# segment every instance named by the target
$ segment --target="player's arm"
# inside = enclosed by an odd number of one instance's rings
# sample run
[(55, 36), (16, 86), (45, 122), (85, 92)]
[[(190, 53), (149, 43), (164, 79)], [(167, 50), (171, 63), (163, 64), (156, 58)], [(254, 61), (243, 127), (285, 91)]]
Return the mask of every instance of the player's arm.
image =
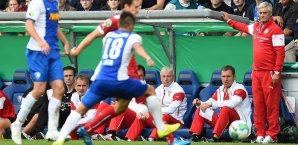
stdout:
[(135, 43), (133, 46), (134, 49), (138, 55), (139, 55), (146, 60), (148, 66), (153, 67), (155, 64), (153, 60), (151, 58), (147, 53), (140, 43)]
[(77, 47), (72, 49), (71, 51), (71, 55), (76, 56), (78, 56), (84, 49), (90, 45), (92, 41), (98, 37), (103, 37), (103, 33), (102, 35), (96, 28), (95, 30), (86, 36)]
[(26, 23), (25, 25), (26, 29), (32, 38), (36, 40), (39, 45), (39, 46), (44, 54), (48, 54), (50, 53), (50, 49), (48, 43), (44, 41), (41, 38), (36, 31), (34, 27), (34, 21), (32, 19), (28, 19), (27, 18)]
[(59, 26), (58, 28), (57, 35), (59, 39), (60, 39), (63, 44), (65, 52), (60, 54), (63, 56), (65, 56), (69, 55), (70, 51), (70, 46), (68, 41), (63, 33), (60, 28)]

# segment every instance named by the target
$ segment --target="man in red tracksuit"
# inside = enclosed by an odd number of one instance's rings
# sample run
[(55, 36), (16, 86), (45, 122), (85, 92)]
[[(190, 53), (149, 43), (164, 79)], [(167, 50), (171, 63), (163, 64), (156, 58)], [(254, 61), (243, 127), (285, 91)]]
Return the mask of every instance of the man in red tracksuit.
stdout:
[(0, 91), (0, 139), (2, 139), (4, 134), (5, 130), (6, 129), (10, 127), (12, 122), (15, 120), (15, 115), (16, 115), (14, 110), (14, 106), (13, 105), (6, 95), (1, 89)]
[[(279, 108), (281, 89), (281, 78), (280, 73), (283, 68), (283, 61), (285, 56), (284, 45), (284, 36), (283, 32), (274, 22), (272, 18), (272, 6), (267, 2), (263, 2), (258, 6), (259, 10), (259, 22), (249, 25), (244, 24), (231, 19), (227, 13), (224, 13), (222, 17), (230, 26), (238, 30), (243, 31), (252, 35), (253, 37), (253, 56), (254, 64), (253, 62), (252, 85), (254, 108), (254, 121), (257, 131), (256, 135), (257, 137), (256, 142), (260, 143), (264, 143), (277, 142), (277, 138), (276, 135), (280, 132), (279, 121)], [(266, 122), (268, 123), (268, 127), (266, 129)]]

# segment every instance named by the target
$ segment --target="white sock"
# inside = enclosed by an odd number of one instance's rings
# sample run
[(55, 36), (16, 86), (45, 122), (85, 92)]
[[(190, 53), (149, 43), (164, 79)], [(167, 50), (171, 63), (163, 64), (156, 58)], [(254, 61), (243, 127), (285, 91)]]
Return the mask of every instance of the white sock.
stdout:
[(59, 116), (61, 104), (61, 101), (53, 97), (52, 96), (49, 100), (48, 109), (48, 127), (49, 131), (57, 130), (59, 120)]
[(152, 115), (154, 119), (155, 125), (156, 126), (158, 130), (164, 130), (164, 123), (162, 119), (161, 104), (158, 100), (157, 96), (150, 96), (146, 98), (148, 109), (149, 111)]
[(22, 102), (21, 105), (20, 110), (17, 116), (16, 122), (17, 122), (21, 124), (23, 124), (25, 121), (28, 115), (31, 110), (31, 109), (33, 106), (37, 101), (32, 95), (31, 91), (25, 98)]
[(62, 128), (60, 131), (60, 132), (59, 136), (57, 140), (60, 141), (65, 140), (66, 138), (73, 129), (75, 129), (75, 126), (76, 128), (78, 122), (81, 118), (81, 114), (76, 111), (71, 111), (71, 114), (69, 115)]

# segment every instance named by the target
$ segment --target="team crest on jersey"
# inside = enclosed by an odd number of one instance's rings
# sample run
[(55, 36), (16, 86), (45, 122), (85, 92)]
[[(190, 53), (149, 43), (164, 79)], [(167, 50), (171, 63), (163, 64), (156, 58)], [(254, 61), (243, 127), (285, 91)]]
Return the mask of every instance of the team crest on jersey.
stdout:
[(269, 32), (269, 28), (268, 28), (264, 30), (264, 34), (267, 34)]
[(110, 27), (112, 25), (112, 21), (109, 19), (108, 19), (104, 22), (103, 26), (106, 27)]
[(20, 104), (22, 102), (22, 98), (24, 97), (21, 96), (17, 96), (17, 99)]
[(168, 93), (168, 96), (171, 97), (171, 91), (169, 89)]
[(29, 12), (29, 16), (32, 16), (30, 17), (34, 16), (33, 12)]
[(35, 72), (34, 75), (36, 79), (39, 79), (41, 75), (41, 73), (39, 72)]

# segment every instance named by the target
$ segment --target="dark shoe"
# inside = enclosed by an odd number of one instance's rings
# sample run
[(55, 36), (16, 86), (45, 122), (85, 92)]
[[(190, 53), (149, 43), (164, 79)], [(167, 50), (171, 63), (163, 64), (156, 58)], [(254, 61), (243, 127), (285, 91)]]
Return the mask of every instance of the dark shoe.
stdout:
[(203, 135), (193, 134), (192, 135), (192, 141), (195, 142), (201, 142), (202, 136)]
[(22, 139), (32, 140), (32, 137), (24, 132), (23, 131), (21, 135)]
[(209, 139), (204, 137), (202, 137), (201, 142), (219, 142), (219, 139), (213, 137)]
[(45, 135), (41, 132), (37, 132), (39, 133), (36, 133), (35, 138), (39, 140), (39, 139), (42, 140), (40, 139), (45, 139)]

